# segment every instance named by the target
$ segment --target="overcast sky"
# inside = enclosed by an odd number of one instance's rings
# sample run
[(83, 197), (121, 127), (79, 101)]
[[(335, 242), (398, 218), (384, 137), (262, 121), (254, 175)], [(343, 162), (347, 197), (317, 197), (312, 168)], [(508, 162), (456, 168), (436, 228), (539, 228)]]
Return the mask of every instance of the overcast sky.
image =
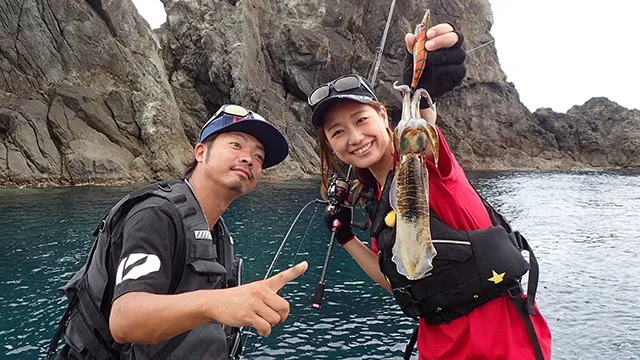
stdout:
[[(490, 0), (494, 17), (494, 24), (491, 32), (495, 39), (495, 43), (502, 68), (507, 75), (507, 80), (514, 83), (522, 101), (532, 112), (541, 107), (549, 107), (558, 112), (566, 112), (572, 105), (581, 105), (593, 96), (604, 96), (628, 108), (640, 109), (640, 51), (637, 44), (640, 33), (640, 0), (609, 0), (605, 1), (575, 0), (541, 0), (533, 1), (511, 0)], [(160, 0), (133, 0), (142, 16), (148, 21), (153, 29), (165, 22), (166, 16)]]

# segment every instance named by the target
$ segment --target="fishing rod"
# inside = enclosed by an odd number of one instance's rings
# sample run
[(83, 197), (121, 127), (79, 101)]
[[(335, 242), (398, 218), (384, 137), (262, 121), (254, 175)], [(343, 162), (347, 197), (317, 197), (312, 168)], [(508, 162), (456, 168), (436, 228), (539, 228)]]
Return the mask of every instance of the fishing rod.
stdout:
[(368, 80), (372, 86), (375, 86), (375, 82), (380, 63), (382, 58), (384, 46), (385, 46), (387, 35), (388, 37), (388, 32), (390, 25), (390, 21), (392, 17), (394, 11), (395, 5), (396, 0), (392, 0), (388, 15), (386, 24), (383, 33), (380, 44), (376, 49), (376, 56), (372, 67), (368, 76)]
[[(344, 179), (337, 174), (334, 174), (331, 184), (328, 188), (327, 193), (327, 201), (317, 200), (318, 202), (327, 204), (326, 212), (333, 216), (343, 208), (353, 211), (354, 206), (345, 205), (348, 201), (350, 193), (350, 184), (348, 180), (350, 177), (352, 169), (350, 165)], [(316, 288), (314, 296), (312, 300), (312, 307), (318, 309), (321, 307), (325, 288), (325, 281), (329, 263), (337, 231), (343, 226), (342, 222), (338, 219), (334, 219), (332, 223), (331, 235), (322, 271), (320, 280)], [(351, 225), (360, 229), (365, 230), (370, 226), (366, 222), (360, 223), (352, 221)]]
[[(346, 208), (352, 212), (356, 202), (352, 205), (346, 205), (348, 199), (350, 194), (350, 179), (353, 166), (349, 165), (345, 178), (340, 177), (338, 174), (334, 174), (331, 183), (328, 188), (327, 193), (328, 200), (324, 202), (319, 200), (318, 201), (327, 204), (326, 211), (334, 216), (341, 208)], [(311, 306), (317, 309), (321, 308), (324, 292), (326, 286), (325, 281), (333, 246), (335, 242), (336, 231), (343, 225), (339, 219), (334, 219), (332, 224), (331, 235), (322, 271), (320, 280), (316, 288), (314, 296), (312, 300)], [(367, 79), (371, 85), (375, 87), (375, 80), (380, 65), (387, 36), (395, 6), (396, 0), (392, 0), (382, 37), (379, 46), (375, 49), (376, 55)], [(352, 222), (352, 226), (365, 230), (370, 226), (367, 222), (361, 223)]]

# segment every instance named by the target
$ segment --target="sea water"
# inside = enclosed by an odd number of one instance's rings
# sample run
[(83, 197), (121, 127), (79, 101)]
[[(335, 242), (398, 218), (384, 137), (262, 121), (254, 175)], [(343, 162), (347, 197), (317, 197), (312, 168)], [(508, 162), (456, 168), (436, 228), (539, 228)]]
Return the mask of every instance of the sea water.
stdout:
[[(537, 301), (551, 328), (554, 359), (640, 359), (640, 301), (637, 289), (640, 281), (640, 171), (588, 171), (584, 172), (501, 172), (471, 173), (470, 178), (475, 187), (526, 236), (539, 261), (540, 273)], [(91, 233), (104, 213), (133, 187), (77, 187), (71, 188), (21, 189), (0, 189), (0, 359), (41, 359), (67, 303), (55, 290), (67, 281), (86, 260), (92, 241)], [(313, 205), (303, 212), (293, 229), (276, 268), (277, 272), (305, 259), (310, 268), (303, 276), (286, 286), (280, 293), (291, 303), (291, 314), (285, 323), (277, 325), (269, 337), (258, 337), (252, 329), (245, 335), (244, 359), (399, 359), (415, 326), (414, 320), (404, 317), (390, 295), (371, 281), (343, 249), (335, 246), (329, 265), (323, 305), (320, 309), (311, 308), (311, 299), (320, 277), (330, 235), (321, 221), (322, 207)], [(252, 193), (234, 202), (224, 215), (235, 242), (237, 254), (245, 258), (244, 282), (262, 279), (292, 221), (306, 203), (318, 197), (317, 181), (264, 182)], [(365, 219), (364, 212), (357, 211), (357, 220)], [(358, 231), (359, 238), (366, 239), (366, 232)]]

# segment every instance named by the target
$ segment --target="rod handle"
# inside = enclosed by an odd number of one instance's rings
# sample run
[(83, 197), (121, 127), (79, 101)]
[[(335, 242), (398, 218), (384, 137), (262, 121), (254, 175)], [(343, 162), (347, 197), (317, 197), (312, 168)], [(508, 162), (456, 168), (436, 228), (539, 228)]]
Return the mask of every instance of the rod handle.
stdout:
[(319, 282), (316, 288), (314, 296), (312, 302), (312, 307), (317, 309), (321, 308), (323, 296), (325, 288), (325, 283), (323, 282)]

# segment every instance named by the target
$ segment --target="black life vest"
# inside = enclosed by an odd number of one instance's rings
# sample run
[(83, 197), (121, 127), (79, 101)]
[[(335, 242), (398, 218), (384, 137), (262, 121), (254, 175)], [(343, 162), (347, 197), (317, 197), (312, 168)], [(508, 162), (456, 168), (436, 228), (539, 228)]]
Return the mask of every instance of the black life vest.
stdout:
[(153, 197), (165, 199), (175, 205), (169, 209), (174, 223), (179, 225), (177, 243), (178, 254), (184, 254), (184, 267), (179, 281), (172, 280), (169, 293), (182, 293), (196, 290), (225, 288), (239, 285), (243, 266), (242, 260), (234, 256), (232, 239), (222, 219), (215, 225), (212, 233), (209, 229), (204, 213), (188, 184), (181, 180), (172, 180), (146, 186), (124, 197), (105, 215), (94, 232), (95, 239), (87, 262), (65, 286), (57, 290), (68, 297), (69, 303), (49, 348), (47, 360), (55, 353), (59, 339), (64, 332), (67, 344), (58, 355), (57, 359), (95, 359), (100, 360), (123, 359), (225, 359), (237, 357), (241, 352), (241, 329), (228, 327), (218, 323), (207, 323), (168, 340), (152, 345), (116, 343), (111, 335), (108, 324), (109, 315), (100, 309), (111, 308), (104, 303), (112, 300), (104, 298), (108, 287), (114, 287), (115, 272), (108, 270), (112, 242), (121, 237), (126, 215), (135, 205), (146, 206), (142, 202)]
[[(538, 279), (538, 265), (534, 255), (525, 238), (518, 231), (513, 231), (504, 218), (480, 196), (494, 225), (487, 229), (466, 231), (453, 228), (442, 221), (434, 212), (430, 210), (430, 228), (433, 241), (437, 254), (433, 261), (433, 269), (426, 277), (418, 280), (410, 280), (398, 273), (395, 263), (391, 260), (396, 231), (385, 223), (385, 217), (391, 209), (388, 198), (394, 172), (390, 171), (379, 202), (374, 200), (366, 201), (365, 208), (371, 222), (370, 235), (377, 240), (380, 269), (390, 283), (395, 299), (405, 315), (415, 319), (423, 318), (430, 324), (447, 323), (470, 312), (477, 307), (500, 296), (509, 295), (524, 320), (538, 358), (542, 357), (539, 343), (528, 314), (535, 315), (534, 302)], [(527, 297), (523, 300), (520, 279), (529, 270)], [(522, 250), (529, 251), (529, 264), (521, 254)], [(418, 333), (414, 333), (413, 343)], [(411, 350), (414, 344), (410, 343)]]

